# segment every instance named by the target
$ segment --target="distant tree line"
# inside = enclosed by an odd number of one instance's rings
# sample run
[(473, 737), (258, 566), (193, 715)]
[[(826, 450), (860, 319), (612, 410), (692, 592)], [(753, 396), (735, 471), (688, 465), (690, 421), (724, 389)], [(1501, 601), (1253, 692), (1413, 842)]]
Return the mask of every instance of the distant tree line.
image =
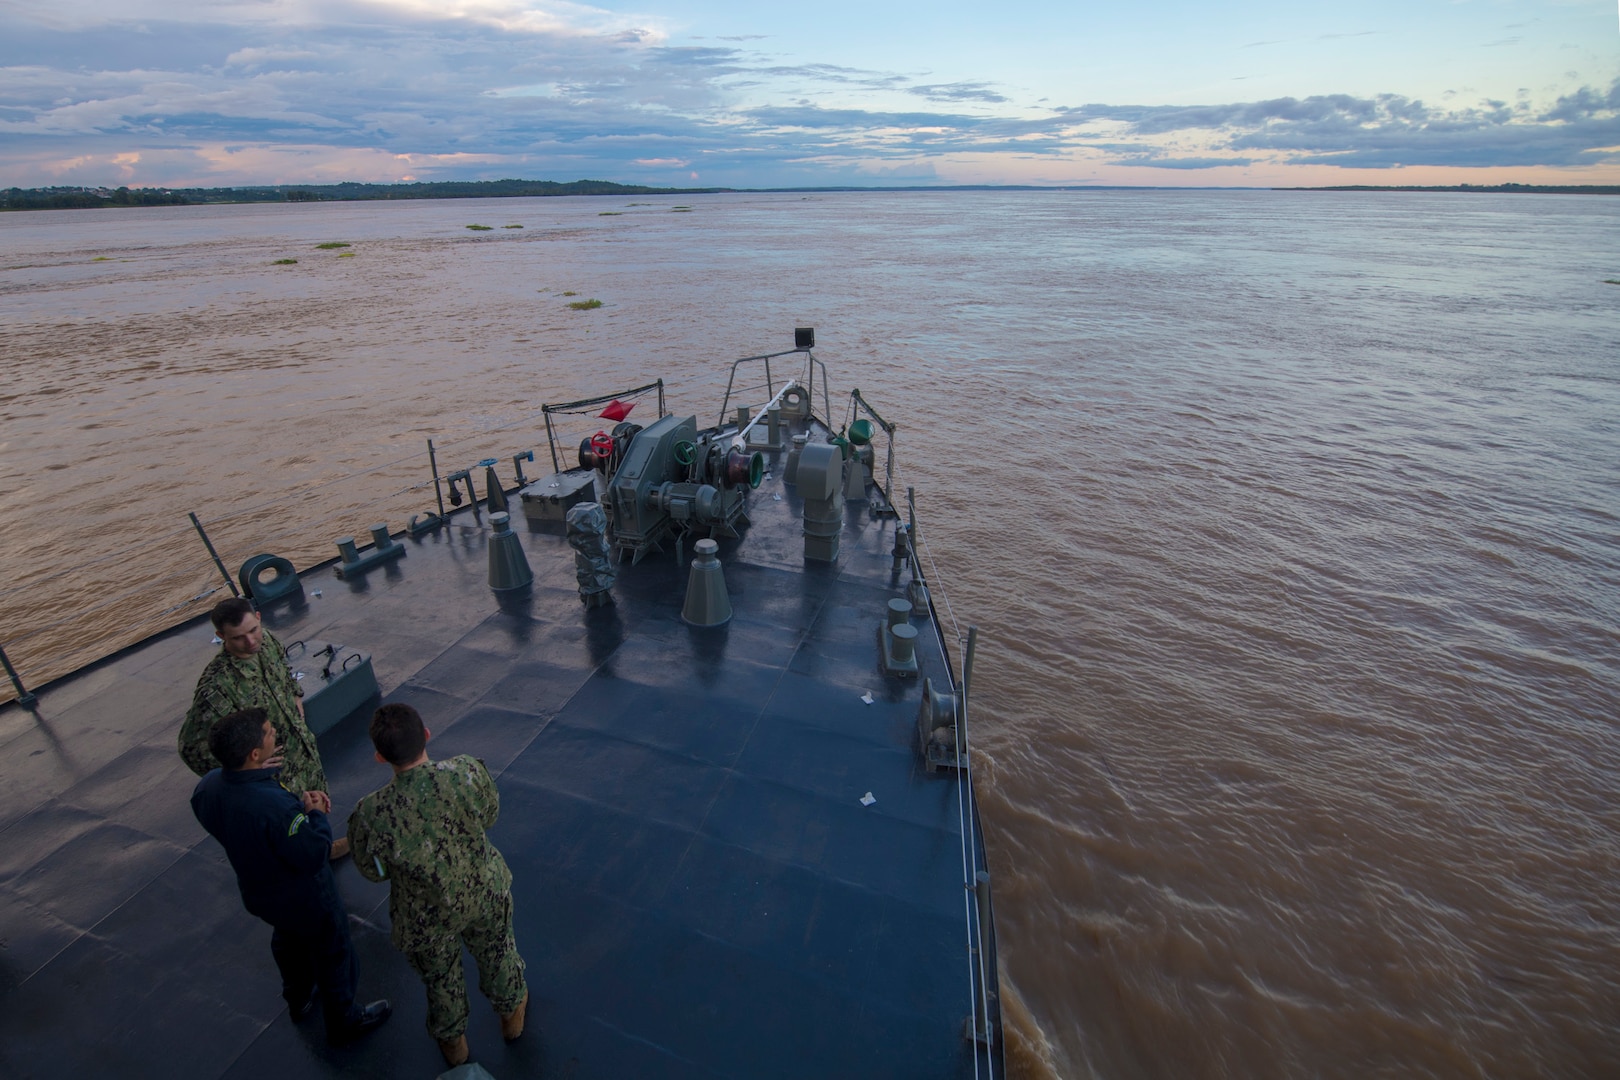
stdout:
[(1351, 191), (1440, 192), (1582, 194), (1620, 195), (1620, 185), (1545, 185), (1510, 183), (1490, 185), (1473, 185), (1464, 183), (1456, 185), (1426, 186), (1396, 186), (1350, 185), (1314, 187), (1277, 188), (1272, 190), (1301, 191)]
[(283, 193), (288, 201), (526, 197), (589, 195), (625, 196), (632, 195), (713, 193), (725, 190), (721, 188), (679, 188), (630, 185), (594, 180), (565, 182), (507, 179), (494, 181), (448, 181), (401, 184), (369, 184), (350, 182), (332, 185), (285, 187), (266, 190)]
[(494, 181), (452, 181), (399, 184), (369, 184), (350, 182), (332, 185), (293, 185), (235, 188), (117, 188), (57, 187), (28, 189), (10, 188), (0, 192), (0, 209), (15, 210), (230, 203), (291, 202), (598, 195), (607, 196), (714, 193), (730, 189), (653, 187), (592, 180), (564, 182), (507, 179)]
[(0, 192), (0, 209), (61, 209), (120, 206), (184, 205), (192, 201), (180, 193), (162, 189), (97, 188), (57, 187), (38, 189), (24, 189), (13, 187)]

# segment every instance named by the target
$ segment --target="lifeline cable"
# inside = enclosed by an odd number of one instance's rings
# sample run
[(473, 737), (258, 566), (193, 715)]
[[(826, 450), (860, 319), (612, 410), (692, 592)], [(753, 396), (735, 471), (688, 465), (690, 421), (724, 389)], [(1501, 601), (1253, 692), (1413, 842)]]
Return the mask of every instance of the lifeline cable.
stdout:
[[(269, 547), (274, 540), (286, 538), (292, 543), (304, 542), (306, 533), (315, 527), (339, 517), (353, 515), (357, 511), (379, 506), (408, 493), (430, 487), (433, 481), (429, 480), (409, 485), (356, 507), (344, 507), (303, 523), (298, 530), (284, 530), (261, 537), (261, 546)], [(282, 501), (288, 501), (298, 497), (296, 493), (263, 506), (273, 506)], [(207, 524), (217, 524), (228, 519), (223, 517), (218, 519), (210, 519)]]
[[(114, 595), (86, 608), (80, 608), (51, 622), (33, 628), (5, 643), (13, 645), (56, 627), (89, 616), (138, 592), (143, 592), (154, 586), (173, 580), (195, 574), (197, 570), (184, 570), (144, 583), (139, 587)], [(142, 624), (138, 623), (126, 624), (126, 629), (132, 629)]]
[[(29, 580), (0, 590), (0, 598), (33, 589), (69, 574), (114, 560), (127, 561), (132, 553), (130, 549), (125, 549), (66, 567), (40, 578)], [(188, 526), (174, 529), (169, 532), (143, 542), (134, 549), (136, 551), (162, 543), (179, 534), (192, 532)]]
[[(968, 718), (968, 664), (971, 658), (962, 639), (942, 581), (935, 579), (935, 584), (928, 589), (928, 606), (938, 629), (937, 612), (932, 599), (936, 594), (944, 600), (959, 642), (964, 647), (961, 681), (952, 680), (962, 696), (961, 734), (965, 768), (956, 771), (956, 794), (963, 873), (963, 897), (969, 979), (970, 1010), (974, 1045), (974, 1076), (979, 1076), (978, 1021), (982, 1011), (987, 1034), (985, 1054), (987, 1071), (994, 1080), (994, 1038), (988, 999), (987, 959), (982, 948), (985, 911), (977, 910), (976, 878), (978, 854), (973, 825), (976, 818)], [(942, 634), (936, 633), (935, 638), (943, 664), (949, 675), (953, 669)], [(979, 958), (975, 972), (975, 952)], [(975, 994), (975, 974), (978, 990)]]
[(254, 513), (294, 498), (299, 498), (339, 483), (363, 477), (390, 468), (401, 466), (412, 462), (424, 452), (419, 452), (404, 458), (379, 464), (357, 472), (351, 472), (302, 488), (281, 494), (258, 504), (233, 510), (211, 519), (209, 523), (218, 523), (250, 513)]
[(940, 593), (944, 601), (953, 629), (955, 638), (958, 644), (962, 644), (964, 639), (950, 604), (948, 594), (944, 588), (943, 578), (938, 575), (937, 567), (927, 543), (926, 537), (921, 538), (923, 549), (927, 554), (930, 571), (930, 575), (927, 579), (932, 593), (934, 584), (938, 584)]

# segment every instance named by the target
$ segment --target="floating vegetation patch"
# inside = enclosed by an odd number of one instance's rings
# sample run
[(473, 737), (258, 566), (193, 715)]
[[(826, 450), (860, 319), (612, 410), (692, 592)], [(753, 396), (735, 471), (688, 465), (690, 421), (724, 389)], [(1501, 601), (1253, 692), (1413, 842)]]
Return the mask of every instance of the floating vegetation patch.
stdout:
[(1609, 284), (1616, 285), (1620, 285), (1620, 279), (1604, 279), (1604, 283)]
[(315, 246), (320, 250), (326, 250), (346, 248), (352, 246), (347, 242), (324, 242)]
[(566, 291), (561, 294), (565, 297), (571, 297), (579, 294), (575, 291)]
[(297, 264), (298, 260), (293, 258), (281, 258), (273, 261), (272, 265), (293, 265)]
[(356, 257), (357, 253), (353, 252), (343, 252), (336, 257), (341, 258), (351, 258)]
[(491, 231), (494, 227), (480, 224), (470, 224), (465, 226), (468, 230), (477, 231)]
[(599, 212), (599, 216), (622, 216), (623, 211), (605, 211), (603, 212)]
[(521, 224), (509, 224), (502, 227), (505, 229), (522, 229), (525, 227)]
[(671, 212), (691, 212), (691, 207), (687, 206), (676, 206), (671, 208)]
[(571, 302), (568, 307), (573, 310), (590, 310), (602, 307), (604, 303), (598, 299), (591, 299)]
[(104, 256), (98, 256), (91, 260), (92, 262), (110, 261), (110, 257)]

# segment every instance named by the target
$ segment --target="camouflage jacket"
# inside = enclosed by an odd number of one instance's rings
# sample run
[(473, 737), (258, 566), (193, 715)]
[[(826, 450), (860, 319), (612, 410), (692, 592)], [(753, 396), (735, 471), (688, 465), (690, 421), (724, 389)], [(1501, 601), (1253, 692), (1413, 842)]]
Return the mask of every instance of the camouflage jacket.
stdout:
[(428, 942), (459, 929), (510, 890), (512, 876), (503, 858), (484, 833), (499, 816), (499, 791), (481, 760), (464, 754), (441, 762), (431, 761), (398, 774), (389, 785), (363, 798), (349, 819), (348, 830), (355, 866), (367, 880), (391, 882), (390, 911), (393, 944), (406, 953), (416, 951)]
[(291, 792), (328, 789), (316, 741), (298, 708), (303, 692), (290, 671), (285, 647), (266, 630), (261, 649), (251, 657), (237, 659), (222, 649), (205, 668), (197, 684), (192, 705), (179, 733), (179, 753), (189, 768), (200, 776), (220, 765), (208, 748), (208, 733), (214, 721), (241, 709), (256, 706), (265, 708), (286, 754), (279, 781)]

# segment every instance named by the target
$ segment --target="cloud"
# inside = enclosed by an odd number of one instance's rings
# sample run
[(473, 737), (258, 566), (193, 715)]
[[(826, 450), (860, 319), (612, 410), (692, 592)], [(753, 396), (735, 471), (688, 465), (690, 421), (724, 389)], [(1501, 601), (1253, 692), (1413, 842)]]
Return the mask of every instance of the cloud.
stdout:
[(1488, 100), (1473, 108), (1436, 108), (1395, 94), (1366, 98), (1342, 95), (1274, 99), (1260, 102), (1201, 107), (1088, 105), (1059, 111), (1079, 124), (1107, 121), (1121, 123), (1128, 134), (1141, 137), (1201, 133), (1213, 147), (1230, 151), (1271, 151), (1290, 163), (1365, 168), (1419, 165), (1485, 167), (1510, 165), (1577, 166), (1592, 163), (1591, 152), (1620, 140), (1620, 83), (1620, 79), (1605, 93), (1582, 87), (1539, 114), (1529, 107)]
[(888, 112), (851, 108), (839, 109), (806, 105), (785, 107), (767, 107), (751, 110), (746, 114), (749, 119), (767, 128), (796, 128), (812, 130), (837, 130), (855, 133), (866, 131), (890, 129), (924, 129), (962, 132), (979, 126), (985, 121), (971, 116), (925, 112)]
[(288, 67), (302, 67), (304, 61), (318, 60), (322, 54), (314, 50), (306, 48), (250, 47), (237, 50), (225, 58), (225, 67), (260, 68), (267, 66)]
[(1581, 167), (1614, 160), (1620, 137), (1620, 85), (1575, 88), (1552, 103), (1447, 100), (1439, 107), (1406, 96), (1330, 94), (1214, 104), (1090, 104), (1061, 108), (1016, 100), (1001, 84), (823, 63), (790, 64), (736, 44), (674, 45), (646, 19), (557, 0), (273, 0), (254, 2), (25, 0), (0, 8), (0, 183), (29, 186), (100, 169), (120, 182), (160, 184), (230, 175), (235, 182), (328, 178), (348, 166), (359, 180), (408, 174), (422, 178), (618, 178), (679, 184), (697, 166), (707, 183), (746, 186), (857, 182), (857, 178), (946, 177), (952, 160), (1082, 161), (1192, 173), (1274, 162), (1382, 169), (1398, 165)]
[(1076, 121), (1110, 120), (1126, 122), (1136, 134), (1150, 135), (1193, 129), (1253, 129), (1271, 125), (1374, 124), (1379, 122), (1412, 120), (1428, 115), (1422, 103), (1392, 95), (1370, 99), (1344, 95), (1324, 95), (1304, 99), (1280, 98), (1258, 102), (1205, 106), (1127, 106), (1089, 105), (1057, 111)]
[(1578, 123), (1595, 119), (1605, 114), (1620, 113), (1620, 79), (1617, 79), (1607, 93), (1601, 93), (1588, 87), (1582, 87), (1574, 93), (1560, 97), (1554, 107), (1543, 115), (1546, 120), (1570, 123)]
[(180, 28), (221, 27), (291, 32), (360, 25), (399, 26), (414, 24), (477, 25), (515, 34), (607, 36), (631, 32), (662, 41), (665, 32), (646, 16), (629, 16), (569, 0), (120, 0), (116, 5), (94, 0), (14, 0), (6, 6), (9, 17), (20, 23), (66, 32), (112, 27), (148, 32), (158, 27)]
[(907, 87), (905, 92), (940, 102), (979, 101), (996, 104), (1008, 102), (1008, 98), (989, 89), (988, 84), (972, 82)]
[(909, 81), (906, 76), (827, 64), (809, 64), (805, 65), (759, 67), (749, 69), (752, 75), (777, 80), (806, 80), (811, 82), (876, 90), (882, 90), (899, 88)]
[(1120, 163), (1153, 168), (1177, 170), (1199, 170), (1229, 167), (1242, 167), (1254, 164), (1257, 159), (1248, 157), (1209, 157), (1177, 156), (1149, 153), (1134, 153), (1127, 151), (1120, 154), (1116, 160)]

